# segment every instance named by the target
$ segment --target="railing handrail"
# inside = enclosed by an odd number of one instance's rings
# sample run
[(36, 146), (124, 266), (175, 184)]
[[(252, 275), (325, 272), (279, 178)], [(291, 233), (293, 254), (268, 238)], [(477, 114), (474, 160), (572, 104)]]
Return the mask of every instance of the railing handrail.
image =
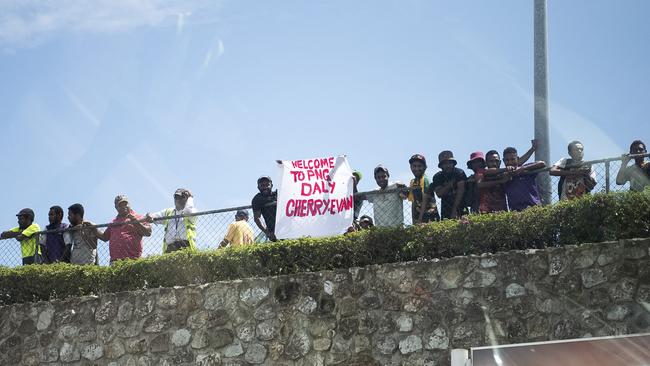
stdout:
[[(201, 216), (251, 209), (252, 205), (245, 205), (219, 209), (202, 211), (191, 213), (172, 215), (153, 219), (154, 222), (180, 218)], [(650, 157), (650, 153), (642, 154), (625, 154), (620, 156), (593, 160), (585, 161), (581, 162), (580, 165), (589, 165), (612, 162), (617, 160), (622, 161), (624, 157), (629, 157), (630, 160), (641, 158)], [(398, 192), (407, 192), (414, 189), (405, 184), (404, 187), (399, 187), (382, 190), (380, 189), (358, 192), (353, 195), (357, 197), (363, 197), (370, 195), (384, 194)], [(113, 227), (131, 224), (134, 222), (149, 223), (145, 218), (138, 220), (132, 220), (121, 222), (114, 222), (85, 226), (85, 228), (104, 228)], [(58, 233), (79, 230), (79, 228), (73, 227), (69, 227), (62, 229), (54, 229), (37, 231), (34, 235), (39, 235), (51, 233)], [(524, 175), (531, 174), (536, 174), (550, 171), (552, 164), (543, 168), (535, 170), (523, 172)]]

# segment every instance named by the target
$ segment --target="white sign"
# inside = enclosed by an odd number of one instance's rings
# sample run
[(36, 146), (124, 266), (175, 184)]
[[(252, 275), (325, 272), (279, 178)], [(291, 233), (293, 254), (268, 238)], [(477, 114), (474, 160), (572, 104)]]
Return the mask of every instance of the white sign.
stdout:
[(352, 171), (345, 156), (302, 160), (284, 161), (279, 165), (281, 178), (278, 193), (275, 234), (278, 239), (286, 239), (304, 237), (319, 237), (343, 234), (352, 223), (354, 209)]

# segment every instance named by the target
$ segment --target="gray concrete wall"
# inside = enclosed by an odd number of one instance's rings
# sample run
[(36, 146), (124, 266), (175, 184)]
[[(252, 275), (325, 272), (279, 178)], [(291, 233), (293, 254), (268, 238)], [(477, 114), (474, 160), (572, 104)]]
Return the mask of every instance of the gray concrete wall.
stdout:
[(449, 365), (450, 349), (484, 345), (648, 332), (650, 328), (650, 238), (545, 250), (453, 258), (439, 261), (403, 263), (306, 274), (215, 283), (199, 286), (158, 289), (10, 306), (0, 308), (0, 365), (24, 364), (168, 365), (181, 364), (218, 365)]

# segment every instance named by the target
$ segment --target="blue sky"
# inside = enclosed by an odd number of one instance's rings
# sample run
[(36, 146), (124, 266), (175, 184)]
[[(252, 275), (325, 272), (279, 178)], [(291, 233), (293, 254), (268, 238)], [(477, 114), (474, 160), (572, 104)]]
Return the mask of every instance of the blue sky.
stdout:
[[(407, 160), (414, 153), (423, 153), (430, 162), (429, 176), (435, 172), (437, 153), (450, 148), (463, 163), (472, 151), (513, 146), (525, 151), (533, 134), (532, 0), (472, 1), (192, 1), (118, 0), (0, 1), (0, 108), (5, 201), (0, 226), (7, 228), (15, 225), (15, 212), (24, 207), (34, 207), (39, 225), (47, 224), (47, 209), (55, 203), (64, 207), (76, 202), (84, 203), (89, 221), (107, 222), (114, 216), (113, 199), (116, 194), (127, 194), (137, 212), (155, 211), (171, 205), (174, 188), (186, 187), (194, 192), (199, 210), (248, 204), (256, 191), (256, 177), (275, 173), (274, 159), (295, 159), (346, 154), (352, 166), (365, 173), (360, 189), (373, 189), (372, 168), (380, 163), (390, 168), (393, 178), (406, 181), (410, 176)], [(650, 7), (648, 1), (549, 0), (549, 87), (553, 161), (565, 155), (568, 140), (582, 139), (587, 159), (623, 153), (633, 138), (648, 139), (647, 95), (650, 23), (646, 22)]]

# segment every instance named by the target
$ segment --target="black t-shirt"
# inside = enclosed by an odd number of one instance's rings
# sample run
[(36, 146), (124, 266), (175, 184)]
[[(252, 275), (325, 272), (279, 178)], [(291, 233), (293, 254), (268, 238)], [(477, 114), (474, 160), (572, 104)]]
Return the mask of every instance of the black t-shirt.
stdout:
[(267, 228), (270, 232), (274, 232), (275, 226), (276, 215), (277, 199), (277, 191), (273, 191), (271, 195), (266, 196), (261, 193), (257, 193), (253, 198), (251, 203), (253, 211), (260, 211), (264, 219)]
[[(455, 199), (458, 186), (458, 182), (467, 180), (467, 176), (463, 170), (455, 167), (454, 170), (447, 174), (442, 171), (440, 171), (433, 176), (431, 184), (429, 186), (428, 193), (432, 198), (435, 197), (435, 189), (446, 184), (451, 181), (454, 181), (452, 189), (445, 195), (441, 197), (441, 218), (451, 218), (451, 212)], [(461, 200), (460, 206), (463, 206), (463, 202)], [(460, 211), (463, 207), (459, 207)]]

